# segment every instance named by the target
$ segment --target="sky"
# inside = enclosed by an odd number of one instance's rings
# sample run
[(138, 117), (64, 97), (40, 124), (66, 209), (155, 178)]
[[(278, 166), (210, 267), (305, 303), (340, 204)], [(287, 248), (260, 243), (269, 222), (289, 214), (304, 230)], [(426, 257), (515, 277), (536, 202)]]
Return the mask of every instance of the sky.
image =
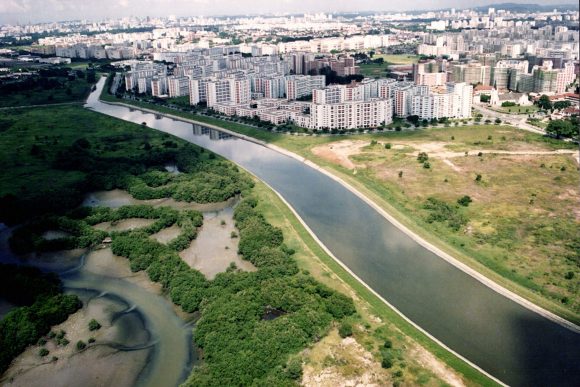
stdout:
[(262, 13), (288, 12), (295, 13), (320, 12), (367, 11), (371, 10), (382, 11), (403, 11), (429, 9), (437, 9), (454, 7), (458, 9), (503, 2), (522, 3), (539, 3), (543, 5), (573, 3), (573, 1), (561, 0), (448, 0), (406, 0), (402, 6), (399, 2), (384, 0), (164, 0), (25, 0), (0, 0), (0, 24), (28, 23), (86, 19), (95, 20), (128, 16), (193, 16), (238, 15)]

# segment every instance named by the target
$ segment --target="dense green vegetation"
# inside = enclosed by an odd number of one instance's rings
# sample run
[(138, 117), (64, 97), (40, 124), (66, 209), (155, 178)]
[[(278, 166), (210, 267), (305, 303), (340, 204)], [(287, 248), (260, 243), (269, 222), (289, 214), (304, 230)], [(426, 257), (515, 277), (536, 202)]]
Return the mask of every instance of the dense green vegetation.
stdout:
[[(227, 272), (219, 275), (209, 284), (201, 309), (201, 317), (194, 332), (194, 339), (204, 352), (204, 364), (196, 369), (188, 380), (187, 385), (217, 386), (222, 385), (286, 385), (299, 375), (288, 362), (288, 356), (299, 351), (307, 345), (321, 338), (326, 332), (332, 320), (341, 319), (355, 312), (352, 300), (319, 283), (309, 275), (299, 271), (292, 255), (293, 251), (284, 246), (281, 231), (271, 226), (255, 208), (257, 201), (246, 198), (236, 209), (234, 218), (240, 231), (240, 252), (258, 268), (258, 272), (246, 273)], [(276, 319), (266, 319), (264, 314), (273, 309), (278, 311)]]
[[(161, 284), (168, 297), (186, 312), (200, 311), (201, 317), (195, 328), (194, 339), (203, 350), (203, 364), (195, 369), (187, 383), (198, 385), (245, 385), (252, 384), (285, 385), (300, 377), (299, 364), (289, 358), (325, 334), (333, 322), (356, 312), (352, 300), (319, 283), (308, 274), (299, 270), (291, 249), (286, 247), (281, 231), (269, 224), (256, 209), (257, 201), (251, 197), (252, 180), (230, 163), (200, 148), (149, 129), (72, 107), (56, 107), (25, 111), (0, 113), (0, 119), (4, 124), (2, 161), (9, 164), (10, 172), (2, 178), (1, 200), (3, 218), (15, 221), (29, 218), (28, 222), (15, 231), (10, 243), (18, 252), (54, 250), (94, 246), (110, 236), (112, 253), (128, 258), (132, 271), (145, 271), (152, 280)], [(138, 198), (173, 197), (181, 201), (216, 202), (241, 193), (244, 198), (236, 208), (235, 219), (239, 232), (239, 253), (257, 267), (256, 272), (241, 272), (232, 267), (211, 281), (182, 261), (178, 254), (195, 238), (203, 220), (200, 212), (145, 205), (125, 206), (117, 209), (101, 208), (76, 208), (85, 193), (95, 189), (124, 188)], [(111, 232), (96, 230), (93, 226), (102, 222), (116, 222), (128, 218), (142, 218), (155, 220), (150, 225), (129, 231)], [(156, 241), (150, 235), (175, 224), (179, 226), (182, 234), (165, 244)], [(64, 231), (68, 235), (47, 241), (42, 235), (48, 230)], [(163, 170), (167, 162), (177, 165), (181, 173), (176, 175)], [(46, 319), (48, 326), (43, 332), (47, 332), (53, 319)], [(42, 183), (47, 178), (51, 186)]]
[(62, 294), (61, 282), (55, 275), (45, 274), (34, 268), (22, 267), (0, 264), (0, 297), (21, 306), (10, 311), (0, 322), (0, 375), (7, 369), (11, 361), (29, 346), (37, 342), (41, 337), (49, 332), (52, 325), (56, 325), (66, 320), (69, 314), (73, 313), (81, 307), (81, 302), (76, 296)]
[(79, 69), (75, 71), (67, 67), (55, 67), (42, 68), (36, 73), (22, 77), (21, 79), (0, 81), (0, 107), (24, 106), (72, 102), (85, 100), (96, 80), (95, 70), (91, 69), (84, 71)]
[[(169, 135), (160, 133), (118, 120), (74, 106), (61, 106), (35, 109), (0, 111), (0, 149), (0, 162), (5, 172), (0, 177), (0, 221), (13, 223), (46, 213), (61, 213), (80, 204), (86, 192), (98, 190), (119, 188), (127, 190), (139, 198), (155, 198), (171, 196), (183, 201), (210, 202), (221, 201), (240, 193), (252, 186), (251, 180), (238, 172), (237, 168), (203, 149), (184, 142), (173, 140)], [(175, 164), (183, 174), (167, 174), (164, 167), (168, 164)]]

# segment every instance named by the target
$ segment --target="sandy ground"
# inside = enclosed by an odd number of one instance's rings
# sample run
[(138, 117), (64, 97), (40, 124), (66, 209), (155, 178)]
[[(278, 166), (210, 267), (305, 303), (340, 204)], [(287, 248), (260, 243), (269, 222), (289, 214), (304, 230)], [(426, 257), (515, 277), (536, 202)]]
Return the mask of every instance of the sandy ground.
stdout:
[[(0, 381), (3, 386), (107, 386), (111, 385), (120, 386), (130, 386), (134, 385), (149, 353), (148, 349), (137, 350), (128, 352), (123, 352), (106, 345), (111, 342), (122, 342), (122, 334), (116, 324), (112, 325), (109, 316), (115, 312), (121, 311), (126, 307), (111, 300), (103, 298), (94, 298), (87, 302), (84, 308), (72, 315), (63, 323), (52, 328), (55, 333), (61, 330), (66, 332), (66, 338), (71, 342), (65, 346), (58, 346), (54, 340), (49, 340), (45, 346), (50, 352), (47, 357), (41, 357), (37, 354), (41, 346), (37, 345), (31, 346), (15, 359)], [(125, 342), (126, 345), (138, 345), (146, 342), (148, 338), (146, 334), (136, 334), (131, 343)], [(95, 338), (95, 343), (88, 345), (86, 349), (78, 351), (76, 347), (77, 341), (82, 340), (87, 344), (90, 337)], [(88, 323), (94, 317), (102, 326), (100, 330), (90, 332), (88, 328)], [(54, 361), (53, 356), (59, 358)]]
[[(303, 366), (303, 373), (302, 386), (322, 386), (326, 387), (345, 386), (377, 386), (392, 385), (391, 370), (382, 369), (380, 362), (368, 351), (352, 337), (341, 339), (336, 330), (334, 330), (311, 349), (307, 350), (311, 361)], [(451, 386), (458, 387), (464, 386), (463, 379), (429, 352), (418, 345), (414, 345), (408, 353), (409, 357), (425, 368), (430, 370), (439, 378)]]
[(115, 208), (126, 205), (148, 204), (155, 207), (164, 206), (168, 206), (178, 210), (185, 209), (194, 209), (202, 212), (211, 211), (215, 211), (232, 206), (240, 199), (236, 197), (231, 198), (226, 201), (217, 203), (190, 203), (177, 201), (171, 198), (148, 200), (140, 200), (134, 199), (127, 191), (116, 189), (108, 191), (98, 191), (87, 195), (81, 205), (90, 207), (101, 206)]
[[(204, 214), (204, 221), (203, 225), (199, 230), (197, 238), (193, 241), (189, 247), (180, 253), (181, 258), (193, 268), (197, 269), (209, 279), (213, 279), (218, 273), (226, 271), (232, 261), (235, 263), (238, 269), (246, 271), (255, 271), (256, 269), (250, 262), (242, 259), (237, 252), (239, 239), (230, 237), (232, 232), (239, 234), (239, 231), (234, 227), (233, 213), (233, 209), (230, 207), (215, 213), (208, 213)], [(222, 226), (222, 221), (225, 222)]]

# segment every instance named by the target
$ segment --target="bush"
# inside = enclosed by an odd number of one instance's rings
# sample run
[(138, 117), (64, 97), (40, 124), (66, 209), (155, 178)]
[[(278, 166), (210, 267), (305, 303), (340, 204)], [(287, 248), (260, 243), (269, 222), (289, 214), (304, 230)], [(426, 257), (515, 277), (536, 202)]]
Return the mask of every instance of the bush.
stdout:
[(393, 360), (391, 356), (383, 356), (381, 363), (382, 368), (388, 369), (392, 368), (393, 364)]
[(96, 320), (95, 319), (91, 319), (88, 325), (90, 331), (93, 331), (98, 330), (101, 328), (101, 324)]
[(417, 162), (418, 160), (421, 164), (422, 163), (426, 162), (429, 158), (426, 152), (420, 152), (417, 157)]
[(351, 336), (352, 336), (353, 332), (352, 325), (349, 323), (345, 321), (343, 321), (340, 325), (338, 331), (340, 337), (345, 338)]
[(76, 343), (76, 347), (78, 351), (79, 349), (79, 351), (85, 349), (87, 345), (86, 344), (84, 341), (80, 340)]
[(465, 195), (457, 200), (457, 203), (462, 206), (467, 207), (472, 201), (472, 200), (469, 195)]
[(286, 370), (285, 370), (288, 377), (289, 378), (293, 380), (300, 380), (302, 377), (302, 361), (298, 358), (294, 358), (290, 360), (289, 360), (286, 366)]
[(38, 354), (40, 357), (44, 357), (48, 355), (50, 353), (48, 349), (44, 348), (40, 348)]
[(392, 148), (392, 144), (391, 143), (387, 143), (384, 145), (385, 149), (390, 149)]

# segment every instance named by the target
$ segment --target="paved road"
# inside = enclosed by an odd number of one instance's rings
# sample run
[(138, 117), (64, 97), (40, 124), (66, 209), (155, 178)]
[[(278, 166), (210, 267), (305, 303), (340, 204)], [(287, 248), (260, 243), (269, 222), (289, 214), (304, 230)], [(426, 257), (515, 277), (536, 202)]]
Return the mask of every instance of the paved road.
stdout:
[(498, 118), (505, 122), (506, 121), (511, 123), (518, 127), (518, 128), (539, 134), (545, 134), (545, 131), (539, 128), (534, 126), (527, 123), (527, 115), (518, 115), (503, 113), (498, 112), (490, 109), (484, 106), (474, 104), (473, 107), (474, 109), (484, 115), (484, 119), (489, 118), (494, 119)]

